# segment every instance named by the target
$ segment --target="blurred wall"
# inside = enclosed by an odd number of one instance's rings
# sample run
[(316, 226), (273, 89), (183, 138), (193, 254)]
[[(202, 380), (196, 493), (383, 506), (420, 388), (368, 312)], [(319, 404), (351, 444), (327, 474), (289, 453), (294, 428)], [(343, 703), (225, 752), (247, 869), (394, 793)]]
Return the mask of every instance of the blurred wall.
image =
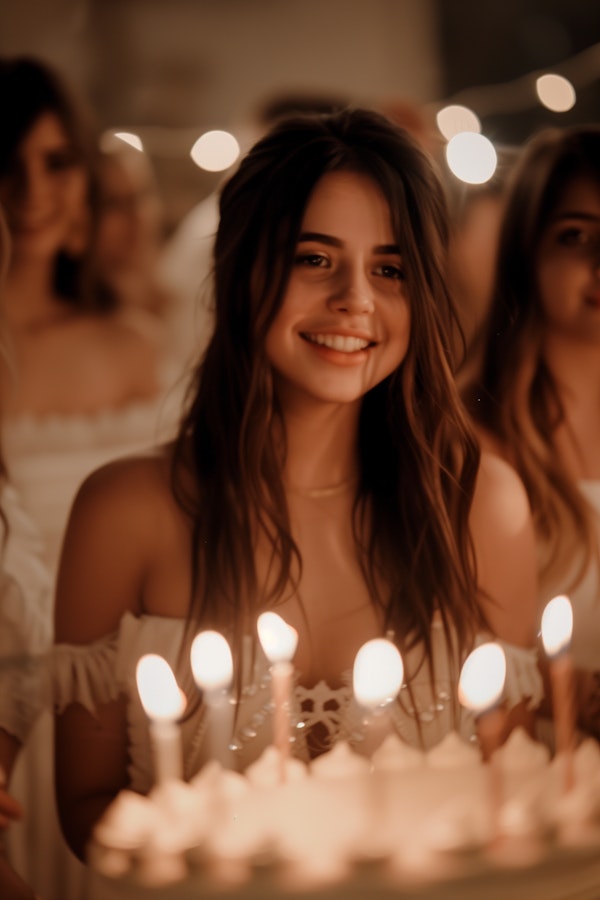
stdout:
[(238, 128), (248, 119), (255, 104), (274, 92), (288, 90), (315, 90), (343, 95), (357, 103), (399, 98), (422, 104), (439, 96), (441, 82), (435, 0), (13, 0), (1, 0), (0, 5), (0, 54), (35, 53), (58, 65), (92, 101), (101, 126), (140, 131), (156, 167), (170, 225), (216, 184), (216, 177), (201, 173), (187, 156), (194, 137), (209, 127)]

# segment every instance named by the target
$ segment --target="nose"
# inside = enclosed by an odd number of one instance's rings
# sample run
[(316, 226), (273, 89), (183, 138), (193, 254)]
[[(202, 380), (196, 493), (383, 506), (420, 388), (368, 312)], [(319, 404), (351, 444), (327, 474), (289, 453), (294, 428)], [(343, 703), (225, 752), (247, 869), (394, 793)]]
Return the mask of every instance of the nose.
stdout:
[(373, 288), (363, 271), (353, 270), (344, 274), (337, 289), (332, 295), (330, 302), (331, 307), (337, 311), (353, 314), (367, 314), (373, 312), (374, 308)]

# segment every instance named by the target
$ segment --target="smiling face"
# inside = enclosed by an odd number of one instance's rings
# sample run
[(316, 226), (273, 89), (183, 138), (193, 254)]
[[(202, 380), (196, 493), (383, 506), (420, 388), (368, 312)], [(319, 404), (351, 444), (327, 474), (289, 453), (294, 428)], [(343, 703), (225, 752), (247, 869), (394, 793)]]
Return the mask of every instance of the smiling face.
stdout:
[(280, 308), (267, 334), (266, 353), (274, 371), (278, 393), (284, 405), (300, 397), (323, 403), (355, 403), (399, 367), (405, 356), (410, 338), (410, 310), (399, 249), (393, 232), (388, 204), (378, 186), (367, 176), (347, 171), (327, 173), (319, 180), (306, 206), (289, 282)]
[(86, 200), (88, 181), (83, 164), (79, 160), (57, 115), (48, 111), (38, 118), (19, 145), (9, 171), (0, 177), (0, 201), (4, 206), (12, 242), (12, 251), (15, 259), (53, 256), (65, 246), (77, 225), (85, 220)]
[(537, 254), (537, 286), (546, 326), (549, 331), (589, 341), (600, 338), (600, 184), (594, 178), (581, 176), (570, 181), (560, 196), (549, 222), (542, 234)]

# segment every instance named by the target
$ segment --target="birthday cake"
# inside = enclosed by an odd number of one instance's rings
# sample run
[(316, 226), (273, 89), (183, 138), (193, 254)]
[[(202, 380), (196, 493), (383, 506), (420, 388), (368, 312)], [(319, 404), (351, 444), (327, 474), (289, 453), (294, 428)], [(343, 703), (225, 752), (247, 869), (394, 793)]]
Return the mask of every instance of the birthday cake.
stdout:
[(191, 781), (169, 780), (157, 786), (146, 796), (123, 790), (97, 824), (88, 854), (98, 884), (112, 888), (107, 896), (118, 898), (252, 898), (406, 898), (478, 900), (504, 897), (551, 900), (597, 900), (600, 895), (600, 745), (588, 738), (574, 752), (572, 785), (565, 780), (566, 760), (560, 754), (551, 759), (548, 749), (517, 728), (488, 764), (483, 762), (478, 748), (452, 733), (429, 751), (416, 750), (390, 734), (369, 759), (340, 742), (308, 765), (296, 759), (286, 760), (283, 775), (277, 748), (271, 747), (242, 775), (209, 761)]

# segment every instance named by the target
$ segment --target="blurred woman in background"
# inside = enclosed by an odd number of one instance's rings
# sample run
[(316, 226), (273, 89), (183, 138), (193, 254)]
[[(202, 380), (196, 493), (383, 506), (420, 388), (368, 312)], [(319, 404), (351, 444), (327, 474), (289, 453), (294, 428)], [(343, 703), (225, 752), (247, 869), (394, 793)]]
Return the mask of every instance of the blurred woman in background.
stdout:
[[(7, 357), (0, 373), (3, 444), (11, 477), (27, 512), (42, 534), (45, 562), (54, 577), (66, 518), (78, 485), (94, 466), (127, 452), (144, 448), (170, 433), (178, 416), (178, 402), (173, 395), (171, 407), (165, 401), (166, 380), (160, 331), (153, 316), (119, 306), (118, 298), (95, 274), (92, 249), (98, 221), (98, 137), (89, 117), (52, 68), (32, 58), (0, 59), (0, 201), (4, 208), (11, 241), (11, 252), (1, 310), (6, 329)], [(13, 782), (15, 794), (27, 811), (28, 830), (11, 829), (11, 855), (44, 900), (60, 900), (77, 895), (78, 871), (60, 837), (54, 805), (51, 716), (42, 714), (16, 767)]]
[(600, 125), (544, 130), (532, 138), (525, 147), (510, 179), (501, 234), (492, 305), (485, 338), (481, 375), (467, 390), (467, 401), (478, 424), (483, 443), (507, 459), (517, 469), (527, 489), (536, 527), (541, 584), (540, 609), (556, 594), (568, 593), (573, 606), (574, 626), (571, 651), (579, 670), (579, 725), (584, 729), (600, 736), (600, 200)]

